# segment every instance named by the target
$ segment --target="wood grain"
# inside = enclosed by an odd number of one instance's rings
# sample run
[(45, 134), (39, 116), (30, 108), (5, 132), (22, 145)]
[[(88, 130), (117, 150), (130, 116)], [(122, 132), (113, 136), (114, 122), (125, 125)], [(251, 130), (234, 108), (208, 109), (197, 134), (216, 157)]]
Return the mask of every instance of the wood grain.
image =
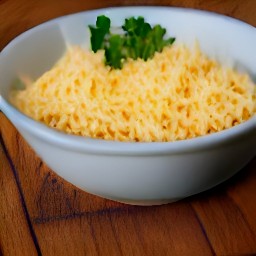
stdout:
[[(256, 237), (256, 231), (248, 222), (247, 216), (243, 207), (239, 207), (226, 192), (226, 187), (222, 191), (221, 186), (218, 191), (214, 190), (210, 192), (206, 193), (208, 196), (196, 201), (192, 202), (193, 207), (195, 210), (204, 227), (213, 248), (217, 255), (224, 255), (228, 253), (228, 255), (245, 254), (252, 251), (255, 251)], [(256, 216), (254, 211), (252, 216)]]
[[(17, 185), (17, 181), (15, 177), (15, 172), (12, 165), (9, 160), (4, 148), (1, 142), (0, 149), (0, 254), (5, 255), (25, 255), (23, 254), (32, 255), (36, 255), (36, 246), (33, 240), (34, 235), (30, 225), (30, 221), (26, 211), (26, 206), (23, 201), (22, 194)], [(2, 138), (1, 131), (0, 134), (0, 142)]]
[[(40, 160), (4, 115), (0, 111), (0, 255), (123, 255), (203, 255), (252, 255), (256, 253), (256, 158), (231, 179), (211, 190), (173, 204), (149, 207), (130, 206), (97, 197), (82, 191), (60, 178)], [(252, 0), (241, 1), (237, 0), (218, 1), (220, 0), (204, 1), (196, 0), (120, 1), (116, 0), (82, 1), (56, 0), (34, 1), (0, 0), (0, 50), (4, 47), (10, 40), (22, 32), (38, 24), (58, 16), (85, 10), (110, 6), (131, 5), (159, 5), (187, 7), (208, 10), (228, 15), (245, 21), (256, 26), (256, 1)]]

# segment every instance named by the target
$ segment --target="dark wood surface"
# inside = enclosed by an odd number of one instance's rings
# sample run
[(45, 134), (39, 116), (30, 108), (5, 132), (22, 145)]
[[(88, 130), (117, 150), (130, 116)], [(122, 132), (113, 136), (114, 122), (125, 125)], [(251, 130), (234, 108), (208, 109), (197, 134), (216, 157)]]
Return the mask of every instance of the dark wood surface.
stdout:
[[(0, 111), (0, 255), (115, 255), (250, 255), (256, 254), (256, 157), (246, 167), (228, 181), (208, 191), (172, 204), (147, 207), (131, 206), (100, 198), (82, 191), (60, 178), (39, 159), (3, 114)], [(256, 0), (250, 0), (205, 1), (193, 0), (173, 1), (169, 0), (147, 1), (119, 1), (115, 0), (81, 1), (34, 1), (0, 0), (0, 50), (4, 47), (9, 41), (22, 32), (42, 22), (58, 16), (84, 10), (110, 6), (131, 5), (160, 5), (179, 6), (209, 10), (235, 17), (256, 26)]]

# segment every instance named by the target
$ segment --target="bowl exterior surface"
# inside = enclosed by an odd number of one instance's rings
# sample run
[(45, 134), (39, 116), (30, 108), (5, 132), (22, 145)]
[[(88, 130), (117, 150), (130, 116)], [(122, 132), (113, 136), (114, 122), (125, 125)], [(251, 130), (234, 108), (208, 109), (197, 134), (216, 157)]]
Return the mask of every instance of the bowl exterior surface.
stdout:
[(213, 187), (229, 178), (249, 162), (255, 156), (255, 147), (256, 135), (254, 131), (231, 142), (215, 146), (183, 153), (170, 153), (151, 155), (124, 155), (112, 154), (79, 152), (71, 150), (67, 150), (43, 140), (28, 133), (20, 127), (20, 130), (24, 137), (31, 145), (49, 167), (66, 180), (70, 182), (83, 190), (102, 197), (126, 203), (140, 205), (155, 205), (173, 202), (206, 190)]

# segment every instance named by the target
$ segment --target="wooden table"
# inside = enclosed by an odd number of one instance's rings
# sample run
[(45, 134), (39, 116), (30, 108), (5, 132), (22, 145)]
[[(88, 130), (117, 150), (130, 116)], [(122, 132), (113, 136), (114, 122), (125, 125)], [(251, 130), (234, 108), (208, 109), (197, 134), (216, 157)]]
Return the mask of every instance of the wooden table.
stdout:
[[(86, 193), (66, 182), (55, 174), (40, 160), (17, 132), (4, 115), (0, 111), (0, 255), (114, 255), (249, 255), (256, 254), (256, 157), (244, 169), (228, 181), (211, 190), (172, 204), (150, 207), (131, 206), (106, 200)], [(162, 5), (179, 6), (210, 10), (235, 17), (256, 26), (256, 0), (241, 1), (237, 0), (218, 1), (180, 0), (133, 1), (125, 0), (71, 1), (67, 0), (57, 1), (35, 1), (1, 0), (0, 5), (0, 50), (4, 47), (9, 41), (20, 33), (42, 22), (58, 16), (83, 10), (109, 6), (128, 5)]]

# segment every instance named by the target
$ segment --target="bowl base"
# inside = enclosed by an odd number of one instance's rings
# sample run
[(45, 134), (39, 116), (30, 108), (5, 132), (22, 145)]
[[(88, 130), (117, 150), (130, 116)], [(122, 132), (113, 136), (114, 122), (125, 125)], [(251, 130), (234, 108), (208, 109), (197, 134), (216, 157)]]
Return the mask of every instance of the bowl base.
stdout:
[(147, 206), (162, 205), (166, 204), (173, 203), (182, 199), (183, 198), (167, 199), (159, 199), (145, 200), (141, 199), (136, 200), (130, 199), (110, 198), (107, 198), (107, 199), (118, 202), (130, 205), (139, 206)]

